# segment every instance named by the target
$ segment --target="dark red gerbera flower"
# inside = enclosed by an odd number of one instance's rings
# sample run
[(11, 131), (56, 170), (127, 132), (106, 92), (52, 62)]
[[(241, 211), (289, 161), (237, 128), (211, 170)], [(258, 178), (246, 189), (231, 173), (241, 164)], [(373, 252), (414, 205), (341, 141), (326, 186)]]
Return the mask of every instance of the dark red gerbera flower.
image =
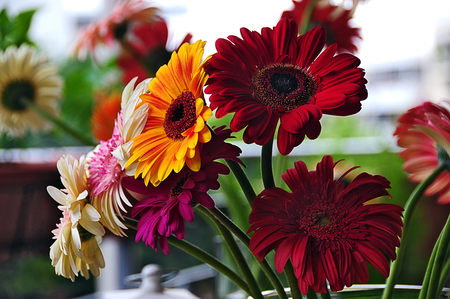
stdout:
[(250, 241), (250, 249), (261, 261), (271, 250), (276, 249), (275, 260), (276, 270), (281, 272), (290, 257), (301, 292), (306, 295), (309, 287), (320, 293), (326, 292), (325, 281), (329, 281), (332, 291), (338, 291), (357, 282), (366, 282), (369, 277), (366, 261), (385, 277), (389, 276), (389, 263), (383, 254), (383, 252), (393, 260), (396, 258), (395, 248), (400, 246), (399, 237), (402, 231), (402, 214), (403, 208), (397, 205), (380, 203), (374, 204), (366, 204), (373, 198), (389, 195), (386, 189), (391, 187), (389, 181), (380, 175), (373, 176), (362, 172), (347, 186), (339, 179), (334, 181), (333, 174), (335, 164), (331, 156), (325, 156), (314, 171), (308, 171), (304, 162), (297, 161), (294, 168), (288, 170), (282, 177), (292, 191), (291, 193), (279, 188), (265, 189), (253, 202), (253, 207), (249, 219), (251, 225), (248, 231), (254, 231)]
[[(350, 26), (350, 21), (353, 16), (353, 11), (345, 9), (341, 6), (334, 5), (326, 1), (324, 1), (315, 6), (309, 20), (308, 28), (313, 28), (317, 26), (321, 26), (325, 28), (327, 33), (327, 37), (326, 44), (329, 45), (336, 43), (337, 45), (337, 52), (342, 53), (347, 52), (354, 53), (358, 50), (354, 42), (361, 38), (360, 29), (356, 28)], [(299, 25), (302, 19), (306, 9), (312, 0), (303, 0), (297, 1), (293, 0), (294, 8), (291, 10), (283, 12), (281, 18), (287, 18), (295, 20)]]
[[(428, 101), (409, 110), (398, 119), (399, 124), (393, 135), (398, 137), (397, 144), (404, 149), (398, 154), (405, 162), (403, 166), (404, 170), (409, 173), (409, 180), (416, 183), (420, 183), (433, 173), (440, 163), (444, 163), (448, 164), (448, 158), (450, 151), (450, 112), (444, 105), (429, 102)], [(447, 169), (443, 171), (425, 191), (426, 196), (438, 194), (438, 203), (443, 204), (450, 204), (450, 171)], [(448, 106), (450, 102), (444, 103)]]
[(357, 113), (361, 108), (361, 101), (367, 98), (366, 82), (363, 69), (359, 68), (360, 60), (351, 54), (340, 54), (335, 56), (337, 45), (331, 45), (322, 52), (326, 39), (325, 29), (317, 27), (302, 35), (297, 37), (297, 24), (294, 20), (282, 19), (273, 29), (263, 28), (261, 34), (244, 28), (241, 29), (242, 39), (232, 35), (225, 39), (217, 39), (216, 44), (217, 51), (205, 66), (206, 72), (210, 75), (205, 92), (211, 94), (209, 99), (213, 110), (217, 108), (216, 116), (220, 118), (229, 113), (235, 113), (230, 125), (231, 129), (236, 132), (246, 128), (243, 137), (246, 143), (266, 144), (274, 134), (279, 118), (281, 122), (279, 129), (277, 142), (280, 153), (287, 155), (304, 140), (305, 135), (311, 139), (317, 138), (321, 130), (320, 120), (323, 113), (342, 116)]
[(137, 228), (136, 241), (143, 240), (145, 244), (157, 250), (158, 240), (162, 251), (166, 254), (170, 253), (166, 239), (173, 234), (179, 239), (183, 239), (185, 234), (184, 221), (192, 222), (194, 220), (193, 203), (198, 203), (207, 208), (213, 208), (215, 204), (212, 198), (207, 194), (207, 190), (217, 190), (220, 186), (218, 180), (218, 174), (229, 174), (228, 166), (214, 160), (223, 159), (230, 159), (242, 164), (238, 157), (241, 151), (238, 147), (224, 141), (230, 137), (231, 130), (218, 127), (210, 142), (200, 144), (201, 158), (201, 169), (197, 172), (191, 171), (187, 166), (178, 173), (173, 173), (156, 187), (152, 185), (146, 186), (143, 180), (129, 177), (123, 179), (123, 184), (126, 189), (145, 197), (134, 206), (132, 213), (133, 217), (140, 216)]
[[(118, 64), (122, 71), (122, 81), (125, 85), (133, 78), (137, 76), (139, 82), (149, 77), (154, 77), (157, 71), (162, 65), (167, 64), (171, 57), (172, 52), (177, 49), (170, 50), (165, 49), (168, 41), (168, 28), (164, 19), (158, 18), (154, 23), (144, 23), (135, 27), (132, 32), (132, 39), (126, 40), (130, 48), (126, 51), (121, 53), (118, 58)], [(180, 44), (180, 46), (186, 42), (190, 42), (192, 35), (188, 33)]]

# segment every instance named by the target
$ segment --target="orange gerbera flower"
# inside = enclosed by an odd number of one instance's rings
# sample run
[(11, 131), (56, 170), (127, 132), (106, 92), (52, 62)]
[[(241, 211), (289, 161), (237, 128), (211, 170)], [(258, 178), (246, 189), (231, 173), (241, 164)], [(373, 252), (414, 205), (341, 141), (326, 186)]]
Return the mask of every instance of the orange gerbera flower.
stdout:
[(168, 176), (172, 171), (179, 172), (185, 164), (193, 171), (199, 171), (201, 164), (201, 160), (198, 150), (198, 142), (205, 143), (211, 140), (211, 133), (205, 123), (212, 115), (211, 109), (205, 105), (203, 87), (208, 77), (204, 71), (202, 60), (205, 42), (199, 41), (191, 45), (186, 43), (181, 46), (178, 52), (174, 52), (168, 64), (161, 67), (149, 85), (150, 94), (141, 95), (142, 104), (149, 103), (148, 120), (142, 133), (134, 138), (131, 150), (131, 156), (125, 167), (138, 160), (138, 164), (135, 174), (136, 179), (140, 174), (148, 186), (149, 180), (155, 187)]

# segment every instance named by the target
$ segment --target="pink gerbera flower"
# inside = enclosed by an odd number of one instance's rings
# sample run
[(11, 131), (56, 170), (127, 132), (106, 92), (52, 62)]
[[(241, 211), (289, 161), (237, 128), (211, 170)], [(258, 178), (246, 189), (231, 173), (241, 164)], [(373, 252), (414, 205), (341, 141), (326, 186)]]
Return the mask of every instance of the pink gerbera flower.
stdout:
[(125, 235), (122, 229), (128, 229), (117, 216), (121, 217), (121, 211), (126, 212), (122, 202), (131, 207), (131, 205), (124, 192), (122, 186), (122, 180), (126, 175), (125, 171), (118, 162), (118, 159), (111, 154), (117, 147), (122, 145), (122, 137), (119, 130), (118, 121), (122, 122), (122, 113), (120, 113), (115, 125), (112, 137), (106, 141), (100, 141), (100, 145), (91, 153), (89, 161), (89, 173), (88, 182), (92, 190), (92, 194), (91, 198), (92, 204), (101, 215), (101, 223), (115, 234), (121, 236)]
[[(412, 182), (419, 183), (425, 179), (437, 168), (440, 163), (448, 163), (448, 156), (450, 152), (450, 113), (448, 109), (441, 105), (429, 102), (426, 102), (421, 105), (413, 108), (409, 110), (398, 119), (399, 124), (393, 135), (398, 137), (397, 143), (400, 147), (404, 148), (399, 155), (405, 162), (403, 166), (404, 170), (409, 173), (409, 178)], [(438, 203), (442, 204), (446, 204), (450, 203), (450, 171), (447, 169), (442, 172), (426, 190), (425, 194), (429, 196), (439, 194)]]
[(271, 251), (276, 249), (275, 260), (276, 270), (281, 272), (290, 257), (302, 293), (306, 294), (309, 287), (320, 293), (326, 292), (326, 279), (329, 283), (332, 291), (338, 291), (357, 282), (366, 282), (369, 277), (366, 261), (387, 278), (389, 274), (389, 263), (384, 254), (393, 260), (396, 258), (395, 248), (400, 246), (399, 238), (402, 231), (402, 207), (392, 204), (366, 204), (373, 198), (389, 195), (386, 188), (390, 188), (390, 182), (381, 176), (361, 173), (347, 186), (341, 180), (343, 176), (336, 181), (333, 174), (335, 165), (331, 156), (325, 156), (314, 171), (308, 171), (302, 160), (295, 163), (295, 168), (289, 169), (282, 177), (292, 191), (291, 193), (279, 188), (270, 188), (265, 190), (255, 198), (249, 220), (251, 225), (248, 231), (254, 231), (250, 241), (250, 249), (261, 260)]
[(87, 26), (82, 32), (74, 47), (74, 54), (81, 58), (85, 57), (88, 52), (94, 53), (95, 49), (98, 44), (105, 44), (109, 46), (123, 39), (133, 26), (137, 24), (152, 23), (159, 10), (155, 7), (149, 7), (145, 0), (120, 0), (115, 5), (109, 16)]
[(326, 40), (326, 30), (318, 26), (303, 35), (297, 36), (297, 24), (294, 20), (283, 19), (273, 29), (264, 27), (260, 33), (241, 28), (242, 39), (232, 35), (225, 39), (218, 39), (216, 43), (217, 53), (213, 54), (205, 66), (206, 73), (210, 75), (205, 92), (210, 94), (211, 109), (217, 109), (216, 115), (219, 119), (229, 113), (235, 113), (229, 127), (236, 132), (245, 128), (243, 138), (246, 143), (266, 144), (273, 136), (280, 120), (277, 139), (278, 148), (281, 154), (287, 155), (304, 140), (305, 135), (310, 139), (318, 138), (321, 130), (320, 120), (323, 114), (344, 116), (356, 113), (361, 109), (361, 101), (367, 98), (366, 82), (363, 69), (357, 67), (360, 63), (359, 59), (350, 54), (336, 54), (336, 45), (331, 45), (323, 51)]
[(129, 190), (145, 196), (147, 196), (133, 207), (133, 217), (140, 216), (137, 228), (136, 241), (143, 240), (145, 244), (157, 250), (159, 240), (160, 247), (165, 254), (169, 253), (167, 238), (173, 234), (179, 239), (183, 239), (185, 234), (184, 221), (192, 222), (194, 220), (193, 203), (198, 203), (211, 210), (215, 205), (213, 199), (207, 194), (207, 190), (217, 190), (220, 186), (218, 180), (218, 174), (229, 174), (229, 168), (215, 160), (222, 159), (229, 159), (241, 163), (237, 157), (241, 151), (238, 147), (224, 142), (230, 135), (231, 131), (218, 127), (210, 142), (200, 145), (202, 163), (199, 171), (195, 172), (185, 167), (178, 173), (173, 173), (156, 187), (152, 185), (146, 186), (143, 180), (128, 177), (124, 179), (124, 187)]

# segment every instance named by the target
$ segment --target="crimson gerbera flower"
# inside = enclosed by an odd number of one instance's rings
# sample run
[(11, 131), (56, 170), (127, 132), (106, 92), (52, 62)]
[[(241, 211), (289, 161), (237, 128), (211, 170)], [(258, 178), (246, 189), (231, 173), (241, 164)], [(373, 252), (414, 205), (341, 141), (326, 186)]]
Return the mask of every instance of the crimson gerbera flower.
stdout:
[[(129, 50), (121, 53), (118, 58), (118, 65), (122, 71), (122, 81), (125, 85), (133, 78), (137, 76), (139, 82), (148, 77), (154, 77), (158, 69), (163, 65), (168, 63), (171, 57), (173, 50), (167, 50), (166, 46), (168, 42), (168, 28), (165, 20), (161, 18), (157, 18), (153, 23), (146, 23), (136, 26), (132, 31), (133, 38), (128, 40)], [(181, 45), (191, 40), (192, 34), (187, 34), (183, 40), (175, 50), (177, 51)]]
[(279, 118), (280, 122), (277, 144), (280, 154), (287, 155), (304, 140), (305, 135), (310, 139), (318, 138), (321, 130), (320, 120), (323, 113), (342, 116), (357, 113), (361, 108), (361, 101), (367, 97), (366, 82), (363, 69), (359, 68), (360, 60), (351, 54), (340, 54), (335, 56), (337, 45), (331, 45), (322, 52), (326, 39), (326, 30), (320, 27), (316, 27), (305, 34), (297, 37), (297, 24), (294, 20), (282, 19), (273, 29), (263, 28), (261, 34), (241, 27), (242, 39), (232, 35), (225, 39), (217, 39), (216, 44), (217, 52), (210, 58), (205, 66), (206, 73), (210, 75), (205, 92), (210, 94), (211, 109), (217, 109), (216, 116), (220, 118), (229, 113), (235, 113), (229, 127), (236, 132), (246, 128), (243, 137), (246, 143), (266, 144), (274, 134)]
[(292, 193), (279, 188), (270, 188), (265, 190), (254, 199), (252, 211), (249, 218), (251, 225), (248, 232), (254, 231), (250, 241), (250, 249), (261, 261), (271, 250), (276, 249), (275, 260), (276, 270), (281, 272), (290, 257), (301, 292), (306, 295), (309, 287), (320, 293), (326, 292), (325, 281), (329, 281), (332, 291), (338, 291), (357, 282), (366, 282), (369, 277), (366, 261), (385, 277), (389, 276), (389, 263), (383, 254), (383, 252), (393, 260), (396, 258), (395, 248), (400, 246), (399, 238), (402, 231), (402, 207), (392, 204), (379, 203), (375, 204), (367, 204), (368, 201), (376, 197), (389, 195), (386, 189), (391, 187), (389, 181), (380, 175), (373, 176), (362, 172), (347, 187), (340, 179), (334, 181), (333, 176), (335, 164), (331, 156), (325, 156), (314, 171), (308, 171), (304, 162), (297, 161), (294, 168), (290, 169), (282, 176)]
[[(409, 110), (398, 119), (399, 124), (393, 135), (398, 137), (397, 144), (404, 149), (399, 154), (404, 161), (403, 169), (409, 173), (409, 180), (413, 182), (418, 183), (425, 179), (437, 168), (440, 163), (448, 163), (448, 153), (450, 153), (450, 112), (443, 106), (430, 102), (426, 102), (421, 105), (413, 108)], [(450, 203), (450, 171), (447, 169), (443, 171), (425, 191), (426, 196), (438, 194), (438, 203), (442, 204), (446, 204)]]
[(140, 216), (137, 228), (136, 241), (143, 240), (145, 244), (157, 250), (159, 240), (160, 248), (165, 254), (169, 253), (167, 238), (173, 234), (179, 239), (183, 239), (185, 234), (184, 221), (192, 222), (194, 220), (193, 201), (210, 209), (215, 206), (213, 199), (207, 194), (207, 190), (216, 190), (220, 187), (217, 175), (230, 173), (228, 167), (221, 163), (214, 161), (220, 159), (230, 159), (243, 164), (237, 157), (242, 151), (236, 146), (223, 142), (230, 137), (231, 130), (220, 127), (215, 129), (215, 133), (209, 143), (201, 144), (199, 148), (201, 153), (201, 168), (197, 173), (185, 166), (178, 174), (174, 172), (156, 187), (152, 185), (146, 186), (143, 180), (128, 177), (123, 180), (125, 188), (146, 197), (134, 206), (132, 213), (133, 217)]
[[(337, 52), (342, 53), (347, 52), (354, 53), (358, 50), (355, 44), (356, 40), (361, 39), (360, 30), (359, 28), (350, 27), (350, 21), (352, 18), (354, 10), (347, 10), (341, 6), (334, 5), (327, 1), (323, 1), (319, 5), (315, 5), (309, 20), (309, 28), (320, 26), (324, 27), (327, 32), (327, 39), (326, 44), (329, 45), (336, 43), (337, 45)], [(299, 25), (309, 4), (313, 0), (303, 0), (297, 1), (293, 0), (294, 8), (291, 10), (283, 12), (281, 18), (287, 18), (295, 20)]]

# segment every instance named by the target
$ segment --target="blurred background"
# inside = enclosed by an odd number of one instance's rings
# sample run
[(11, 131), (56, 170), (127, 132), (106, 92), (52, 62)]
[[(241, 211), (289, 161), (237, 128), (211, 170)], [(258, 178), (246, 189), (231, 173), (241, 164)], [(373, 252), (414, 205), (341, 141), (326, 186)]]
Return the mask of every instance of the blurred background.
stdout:
[[(445, 0), (368, 0), (360, 3), (354, 15), (354, 26), (361, 28), (362, 40), (358, 45), (356, 56), (360, 58), (368, 80), (369, 98), (363, 102), (362, 112), (346, 118), (326, 116), (322, 119), (323, 131), (318, 139), (313, 142), (306, 141), (288, 157), (287, 166), (300, 158), (312, 167), (326, 154), (332, 154), (335, 160), (344, 158), (349, 165), (362, 165), (362, 171), (385, 176), (391, 181), (392, 202), (403, 204), (414, 186), (401, 169), (402, 165), (393, 136), (397, 117), (408, 109), (427, 100), (438, 100), (450, 97), (450, 2)], [(226, 280), (193, 258), (174, 248), (168, 256), (148, 248), (141, 242), (135, 243), (133, 230), (124, 239), (107, 234), (102, 244), (107, 266), (100, 278), (86, 280), (80, 276), (74, 282), (55, 275), (48, 254), (52, 239), (51, 231), (59, 221), (60, 211), (45, 189), (47, 185), (61, 186), (55, 162), (62, 154), (69, 153), (77, 157), (88, 152), (89, 148), (55, 128), (52, 132), (27, 134), (17, 139), (3, 134), (0, 139), (0, 298), (76, 298), (94, 293), (132, 287), (124, 284), (124, 276), (140, 272), (146, 264), (156, 263), (167, 269), (183, 269), (180, 280), (171, 285), (187, 288), (200, 298), (221, 298), (235, 290)], [(80, 61), (72, 53), (74, 43), (85, 26), (109, 14), (117, 1), (110, 0), (0, 0), (0, 10), (5, 9), (11, 17), (26, 11), (35, 10), (29, 29), (29, 37), (59, 68), (64, 81), (61, 117), (80, 130), (92, 135), (90, 125), (97, 90), (121, 90), (120, 73), (113, 61), (117, 52), (115, 48), (98, 49), (95, 62), (91, 57)], [(263, 27), (274, 27), (283, 11), (293, 8), (290, 0), (213, 1), (209, 0), (164, 0), (148, 2), (159, 8), (169, 27), (168, 48), (174, 49), (189, 32), (193, 35), (192, 41), (207, 40), (206, 55), (215, 53), (214, 40), (239, 34), (239, 28), (244, 27), (258, 31)], [(431, 198), (422, 202), (412, 229), (421, 238), (414, 238), (416, 244), (409, 246), (400, 283), (421, 284), (427, 257), (438, 234), (450, 211), (448, 207), (439, 205)], [(185, 239), (200, 244), (209, 252), (217, 256), (223, 255), (219, 240), (200, 216), (192, 223), (187, 223)], [(258, 180), (259, 165), (255, 157), (259, 155), (260, 147), (241, 144), (238, 135), (237, 143), (243, 148), (245, 162), (253, 180)], [(372, 271), (370, 283), (383, 283), (384, 279)], [(213, 195), (219, 205), (224, 205), (224, 194), (217, 192)], [(231, 186), (236, 183), (232, 178), (222, 178), (221, 184)]]

